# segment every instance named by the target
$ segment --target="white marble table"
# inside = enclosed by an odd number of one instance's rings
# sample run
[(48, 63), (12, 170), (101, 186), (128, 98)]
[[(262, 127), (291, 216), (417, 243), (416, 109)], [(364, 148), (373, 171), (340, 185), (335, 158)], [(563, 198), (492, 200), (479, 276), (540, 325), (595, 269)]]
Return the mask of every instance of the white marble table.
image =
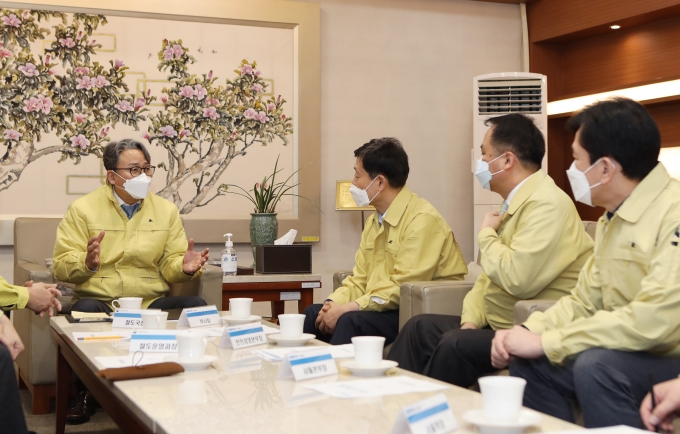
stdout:
[[(69, 324), (64, 317), (51, 318), (52, 335), (59, 347), (58, 368), (57, 433), (63, 433), (67, 398), (72, 366), (111, 417), (125, 432), (146, 433), (249, 433), (306, 433), (312, 434), (354, 433), (389, 433), (400, 408), (435, 393), (420, 393), (364, 399), (336, 399), (317, 394), (303, 387), (306, 382), (276, 379), (280, 364), (265, 361), (250, 353), (251, 349), (217, 349), (218, 337), (208, 343), (207, 354), (219, 356), (219, 361), (207, 370), (188, 372), (169, 377), (111, 383), (97, 378), (93, 373), (103, 368), (93, 357), (128, 354), (127, 342), (73, 342), (71, 332), (76, 331), (110, 331), (110, 324)], [(481, 394), (468, 390), (452, 386), (444, 392), (461, 428), (456, 433), (473, 433), (477, 430), (463, 421), (462, 416), (465, 412), (482, 406)], [(529, 433), (574, 429), (578, 427), (545, 415), (540, 426), (529, 429)], [(337, 381), (354, 381), (357, 377), (340, 367)], [(393, 373), (426, 378), (397, 368)], [(318, 341), (312, 341), (307, 345), (327, 345)], [(168, 328), (174, 328), (176, 323), (170, 323)], [(309, 382), (329, 380), (320, 379)]]
[(253, 275), (223, 276), (222, 310), (229, 310), (229, 299), (241, 297), (251, 298), (255, 301), (270, 301), (272, 306), (272, 317), (275, 318), (284, 313), (284, 304), (285, 300), (298, 301), (298, 312), (301, 313), (308, 306), (313, 303), (313, 289), (321, 287), (321, 274), (263, 274), (257, 273)]

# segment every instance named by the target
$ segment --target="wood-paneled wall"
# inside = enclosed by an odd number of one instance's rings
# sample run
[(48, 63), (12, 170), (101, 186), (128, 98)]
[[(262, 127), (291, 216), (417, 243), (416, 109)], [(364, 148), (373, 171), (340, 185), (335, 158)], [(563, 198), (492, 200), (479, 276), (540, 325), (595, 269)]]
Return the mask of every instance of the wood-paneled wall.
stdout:
[[(583, 95), (680, 78), (680, 0), (537, 0), (527, 5), (530, 46), (530, 71), (545, 74), (548, 78), (548, 100), (553, 101)], [(571, 194), (565, 172), (572, 160), (570, 148), (573, 138), (564, 128), (567, 118), (561, 117), (548, 120), (549, 172), (559, 187)], [(671, 100), (646, 105), (658, 124), (662, 135), (662, 146), (680, 146), (680, 100)], [(596, 219), (604, 211), (600, 208), (591, 208), (579, 204), (577, 207), (583, 219)], [(608, 27), (613, 24), (621, 24), (621, 29), (613, 30)]]

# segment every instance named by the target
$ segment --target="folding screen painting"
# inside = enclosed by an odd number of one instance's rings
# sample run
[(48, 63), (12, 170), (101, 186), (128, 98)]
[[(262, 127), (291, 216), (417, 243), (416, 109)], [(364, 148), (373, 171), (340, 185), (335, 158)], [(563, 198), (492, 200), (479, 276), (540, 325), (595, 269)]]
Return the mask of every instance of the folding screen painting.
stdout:
[[(230, 220), (243, 220), (253, 208), (249, 201), (228, 192), (227, 183), (249, 188), (271, 172), (277, 159), (285, 177), (307, 162), (301, 161), (297, 128), (296, 37), (295, 26), (279, 27), (244, 25), (237, 22), (202, 22), (105, 14), (2, 7), (0, 11), (0, 123), (0, 215), (61, 216), (70, 202), (104, 184), (106, 175), (100, 160), (103, 147), (110, 141), (133, 137), (148, 146), (156, 170), (151, 191), (175, 203), (186, 221), (219, 221), (227, 232)], [(276, 208), (280, 215), (297, 216), (297, 203), (287, 196)], [(196, 236), (204, 242), (220, 240), (213, 233)]]

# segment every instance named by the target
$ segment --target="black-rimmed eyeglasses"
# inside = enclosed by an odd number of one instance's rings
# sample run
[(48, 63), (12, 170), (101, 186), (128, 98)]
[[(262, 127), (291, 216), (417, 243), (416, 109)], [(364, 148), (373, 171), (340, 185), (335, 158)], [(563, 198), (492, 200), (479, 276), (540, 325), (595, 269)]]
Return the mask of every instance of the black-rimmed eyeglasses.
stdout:
[(143, 168), (136, 166), (135, 167), (127, 168), (117, 168), (114, 170), (125, 170), (129, 171), (132, 177), (136, 177), (138, 176), (143, 172), (148, 176), (153, 176), (154, 173), (156, 168), (155, 166), (148, 166), (144, 168)]

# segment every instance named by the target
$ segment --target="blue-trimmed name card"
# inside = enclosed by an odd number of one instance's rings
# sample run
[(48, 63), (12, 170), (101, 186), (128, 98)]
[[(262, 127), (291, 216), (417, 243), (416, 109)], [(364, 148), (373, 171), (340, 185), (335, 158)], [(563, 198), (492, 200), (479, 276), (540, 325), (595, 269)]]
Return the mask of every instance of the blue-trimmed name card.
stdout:
[(117, 309), (114, 313), (113, 317), (112, 328), (142, 328), (143, 324), (142, 315), (143, 309)]
[(179, 327), (198, 327), (214, 325), (221, 325), (221, 320), (217, 309), (215, 305), (206, 306), (191, 308), (185, 308), (182, 312), (177, 325)]
[(317, 350), (293, 352), (286, 354), (283, 359), (281, 367), (279, 371), (278, 378), (283, 379), (293, 376), (295, 381), (299, 381), (336, 374), (338, 373), (336, 364), (328, 347)]
[(444, 434), (452, 432), (458, 429), (458, 424), (445, 396), (442, 392), (439, 394), (416, 402), (403, 408), (399, 414), (392, 429), (391, 434)]
[(134, 330), (132, 333), (130, 343), (129, 350), (132, 354), (137, 351), (150, 352), (176, 353), (177, 349), (176, 330)]
[(258, 345), (267, 344), (267, 339), (262, 324), (259, 322), (241, 325), (226, 328), (219, 344), (220, 348), (231, 348), (236, 349)]

